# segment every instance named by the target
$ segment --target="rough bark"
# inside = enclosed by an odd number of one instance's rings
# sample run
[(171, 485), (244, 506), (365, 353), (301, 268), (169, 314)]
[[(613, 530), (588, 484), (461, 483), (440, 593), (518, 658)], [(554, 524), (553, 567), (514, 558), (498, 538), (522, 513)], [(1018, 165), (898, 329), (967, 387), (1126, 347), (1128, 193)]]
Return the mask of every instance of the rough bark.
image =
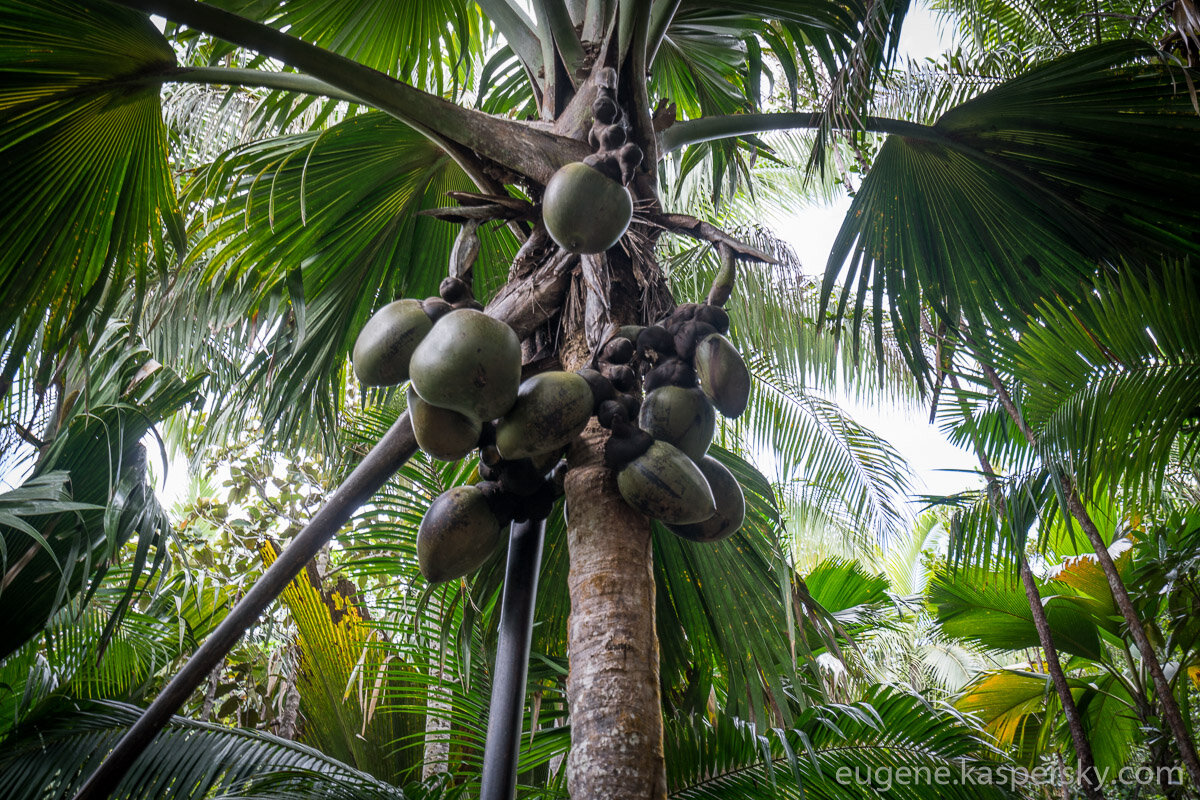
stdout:
[[(1066, 502), (1067, 510), (1078, 523), (1091, 544), (1109, 585), (1115, 602), (1153, 680), (1164, 717), (1194, 786), (1200, 786), (1200, 764), (1194, 744), (1164, 673), (1156, 652), (1148, 638), (1103, 538), (1083, 503), (1071, 477), (1064, 473), (1058, 477)], [(984, 362), (983, 370), (1005, 410), (1031, 445), (1038, 446), (1037, 438), (1027, 424), (1003, 383), (992, 367)]]
[(571, 664), (566, 694), (571, 711), (572, 747), (568, 760), (568, 787), (572, 800), (610, 800), (614, 798), (666, 798), (666, 790), (659, 678), (659, 656), (654, 617), (654, 584), (649, 520), (629, 507), (618, 493), (614, 473), (603, 465), (601, 456), (604, 433), (594, 422), (572, 449), (566, 483), (570, 564), (568, 583), (572, 609), (567, 631)]

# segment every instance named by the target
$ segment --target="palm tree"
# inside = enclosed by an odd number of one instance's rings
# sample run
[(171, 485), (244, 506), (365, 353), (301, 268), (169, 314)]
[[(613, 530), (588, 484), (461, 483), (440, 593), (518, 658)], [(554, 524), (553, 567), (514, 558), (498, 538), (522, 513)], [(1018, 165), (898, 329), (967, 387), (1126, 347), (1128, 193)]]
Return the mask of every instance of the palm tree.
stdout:
[[(505, 225), (482, 225), (474, 291), (538, 353), (567, 368), (583, 366), (613, 325), (654, 321), (674, 304), (651, 247), (663, 231), (709, 242), (725, 257), (717, 288), (726, 288), (738, 262), (765, 255), (693, 216), (664, 213), (658, 186), (660, 161), (679, 150), (684, 169), (707, 160), (719, 185), (736, 178), (753, 155), (767, 155), (756, 135), (775, 129), (815, 128), (819, 167), (840, 127), (889, 133), (835, 248), (826, 295), (845, 256), (855, 250), (840, 309), (873, 321), (878, 352), (889, 315), (906, 358), (921, 377), (929, 370), (919, 323), (926, 309), (974, 331), (996, 328), (1049, 292), (1075, 292), (1096, 263), (1194, 249), (1197, 216), (1187, 187), (1196, 125), (1168, 67), (1150, 61), (1145, 46), (1103, 45), (1041, 67), (944, 113), (934, 126), (866, 116), (869, 86), (894, 50), (905, 3), (536, 2), (536, 21), (508, 1), (420, 3), (397, 15), (389, 5), (233, 2), (206, 5), (185, 0), (4, 3), (4, 57), (14, 79), (0, 96), (8, 199), (2, 201), (6, 245), (0, 264), (4, 396), (25, 359), (85, 340), (91, 315), (109, 315), (121, 296), (136, 319), (149, 302), (164, 355), (182, 355), (179, 341), (205, 341), (192, 358), (218, 355), (217, 368), (243, 367), (243, 379), (212, 400), (211, 436), (236, 427), (251, 408), (262, 412), (278, 438), (334, 430), (350, 341), (372, 311), (397, 296), (429, 293), (444, 274), (461, 209), (437, 210), (451, 190)], [(565, 492), (573, 512), (566, 536), (570, 565), (571, 792), (573, 797), (662, 796), (666, 790), (651, 525), (622, 502), (600, 457), (605, 433), (593, 426), (572, 450)], [(587, 156), (592, 104), (601, 88), (613, 88), (643, 159), (629, 178), (638, 213), (629, 237), (602, 256), (574, 257), (555, 249), (538, 221), (537, 198), (556, 168)], [(259, 119), (285, 127), (306, 118), (338, 124), (256, 142), (202, 167), (177, 204), (170, 169), (201, 150), (194, 142), (171, 162), (159, 91), (165, 82), (262, 87)], [(770, 112), (759, 95), (764, 64), (772, 64), (795, 96), (820, 97), (816, 112)], [(392, 466), (414, 451), (402, 422), (389, 442)], [(149, 280), (156, 266), (168, 278), (169, 299)], [(1015, 279), (1027, 271), (1041, 276), (1036, 287)], [(161, 34), (144, 12), (167, 19)], [(1083, 190), (1065, 191), (1065, 175)]]

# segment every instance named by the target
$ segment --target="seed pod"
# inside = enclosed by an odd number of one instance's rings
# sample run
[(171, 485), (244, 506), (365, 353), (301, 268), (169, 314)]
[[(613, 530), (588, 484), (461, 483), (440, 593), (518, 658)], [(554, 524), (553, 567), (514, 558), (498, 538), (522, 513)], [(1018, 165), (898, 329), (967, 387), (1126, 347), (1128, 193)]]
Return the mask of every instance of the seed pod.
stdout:
[(652, 352), (657, 357), (674, 355), (674, 349), (673, 336), (664, 328), (658, 325), (645, 327), (639, 334), (637, 341), (637, 348), (639, 356), (644, 359)]
[(684, 388), (690, 388), (696, 386), (696, 375), (692, 366), (678, 358), (673, 357), (663, 360), (644, 377), (643, 384), (644, 391), (651, 392), (663, 386), (676, 386)]
[(432, 322), (436, 324), (436, 322), (447, 314), (454, 310), (452, 306), (440, 297), (434, 297), (426, 298), (422, 303), (423, 309)]
[(715, 512), (715, 500), (705, 478), (693, 461), (671, 444), (656, 440), (646, 451), (618, 472), (617, 483), (621, 495), (630, 506), (649, 517), (671, 524), (690, 524), (709, 519)]
[(632, 461), (647, 452), (654, 442), (653, 438), (641, 429), (622, 421), (614, 421), (612, 426), (613, 432), (605, 445), (604, 462), (610, 469), (620, 470)]
[(617, 337), (610, 340), (603, 348), (600, 355), (601, 360), (613, 364), (628, 364), (632, 359), (635, 353), (635, 344), (629, 340), (624, 338)]
[(722, 335), (713, 333), (697, 344), (694, 361), (700, 386), (721, 413), (728, 418), (736, 418), (744, 412), (748, 403), (751, 384), (750, 374), (743, 360), (731, 343)]
[(674, 445), (697, 463), (703, 458), (711, 443), (715, 432), (715, 412), (707, 397), (697, 388), (687, 389), (669, 385), (653, 390), (646, 395), (639, 414), (639, 426), (657, 439)]
[(466, 457), (477, 445), (481, 431), (482, 424), (455, 411), (430, 405), (421, 399), (410, 385), (407, 391), (408, 408), (415, 437), (420, 448), (434, 458), (444, 461), (456, 461)]
[(630, 340), (636, 344), (638, 340), (638, 337), (645, 326), (637, 325), (623, 325), (617, 331), (615, 336)]
[(597, 413), (598, 422), (602, 427), (611, 429), (616, 421), (628, 423), (631, 418), (625, 406), (616, 400), (607, 400), (600, 404)]
[(688, 322), (695, 318), (699, 308), (699, 304), (693, 303), (685, 303), (677, 306), (663, 323), (665, 327), (672, 323)]
[(598, 138), (603, 149), (608, 150), (615, 150), (622, 147), (627, 142), (627, 133), (623, 125), (617, 124), (604, 126), (599, 132)]
[(357, 337), (352, 356), (355, 374), (365, 386), (396, 386), (409, 378), (412, 354), (432, 329), (432, 322), (424, 312), (422, 303), (414, 299), (401, 299), (382, 307), (368, 320)]
[(430, 583), (438, 583), (463, 577), (478, 568), (495, 552), (501, 541), (501, 524), (489, 507), (480, 489), (475, 486), (455, 486), (433, 501), (423, 518), (418, 531), (416, 544), (419, 565), (422, 573)]
[(697, 542), (716, 542), (733, 535), (743, 524), (745, 516), (745, 500), (743, 492), (735, 477), (725, 466), (710, 456), (705, 456), (697, 465), (708, 482), (715, 499), (716, 513), (710, 518), (702, 522), (684, 525), (668, 524), (670, 530), (683, 538)]
[(607, 151), (600, 151), (589, 155), (583, 158), (581, 163), (599, 172), (617, 185), (623, 185), (621, 179), (621, 165), (616, 155)]
[(453, 276), (448, 276), (442, 280), (439, 286), (439, 296), (448, 303), (453, 304), (472, 296), (470, 288), (464, 281), (457, 277)]
[(722, 308), (715, 305), (703, 304), (697, 308), (694, 319), (698, 322), (702, 322), (712, 326), (717, 333), (725, 334), (728, 332), (730, 323), (728, 313)]
[(621, 393), (616, 396), (616, 400), (624, 406), (628, 415), (629, 420), (636, 420), (640, 409), (640, 402), (639, 398), (630, 393)]
[(601, 373), (610, 380), (617, 391), (624, 392), (631, 392), (637, 385), (637, 373), (627, 365), (617, 365), (601, 363)]
[(612, 399), (615, 395), (615, 390), (610, 380), (597, 371), (589, 368), (576, 371), (578, 375), (587, 381), (592, 392), (593, 398), (593, 411), (598, 410), (602, 403)]
[(569, 163), (555, 172), (546, 185), (542, 200), (542, 217), (548, 233), (559, 246), (570, 253), (585, 254), (601, 253), (614, 246), (625, 232), (632, 218), (633, 206), (631, 193), (618, 181), (619, 171), (606, 166), (611, 159), (599, 158), (594, 154), (581, 162)]
[(595, 120), (603, 124), (612, 124), (617, 118), (620, 110), (615, 100), (602, 94), (593, 102), (592, 109)]
[(641, 163), (644, 157), (642, 149), (636, 144), (632, 142), (627, 142), (618, 152), (618, 159), (620, 164), (621, 174), (621, 183), (628, 184), (632, 178), (637, 168)]
[(498, 483), (493, 480), (489, 480), (476, 484), (493, 514), (502, 525), (506, 525), (512, 521), (517, 510), (519, 503), (517, 498), (503, 490)]
[(582, 431), (593, 413), (594, 401), (592, 390), (586, 379), (575, 373), (554, 371), (533, 376), (521, 383), (515, 404), (496, 425), (496, 445), (505, 459), (526, 458), (561, 448)]
[(410, 371), (413, 387), (423, 400), (433, 405), (454, 410), (466, 416), (482, 421), (494, 419), (506, 413), (516, 400), (521, 374), (521, 347), (517, 336), (508, 325), (477, 310), (461, 309), (444, 316), (413, 353)]
[(707, 336), (716, 333), (715, 328), (705, 323), (692, 320), (682, 324), (674, 337), (675, 352), (683, 359), (691, 360), (695, 351), (696, 344)]
[(501, 467), (501, 476), (498, 483), (504, 490), (520, 497), (525, 497), (535, 492), (543, 480), (543, 476), (529, 459), (520, 459), (512, 461), (505, 461)]

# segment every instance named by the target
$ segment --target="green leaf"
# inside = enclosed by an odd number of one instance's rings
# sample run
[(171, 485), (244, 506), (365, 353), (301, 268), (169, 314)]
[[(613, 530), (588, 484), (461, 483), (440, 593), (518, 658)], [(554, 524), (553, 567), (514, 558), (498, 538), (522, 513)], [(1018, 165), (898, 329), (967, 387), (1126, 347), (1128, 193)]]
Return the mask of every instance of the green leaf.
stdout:
[[(960, 570), (952, 575), (940, 574), (932, 580), (928, 591), (930, 602), (937, 606), (938, 621), (947, 635), (994, 649), (1011, 650), (1040, 647), (1040, 643), (1025, 592), (1018, 581), (1000, 573), (977, 570)], [(1094, 660), (1100, 659), (1102, 652), (1095, 620), (1081, 615), (1079, 606), (1066, 598), (1053, 596), (1050, 592), (1044, 592), (1042, 601), (1053, 639), (1058, 649)]]
[(927, 138), (889, 137), (855, 198), (835, 242), (824, 277), (823, 296), (829, 298), (844, 264), (848, 265), (838, 303), (838, 318), (849, 316), (856, 336), (864, 309), (870, 307), (877, 340), (886, 309), (912, 369), (926, 381), (930, 369), (922, 350), (921, 314), (929, 306), (953, 328), (965, 321), (976, 332), (993, 324), (1003, 328), (1055, 293), (1077, 298), (1097, 267), (1114, 268), (1120, 258), (1141, 271), (1157, 269), (1163, 253), (1200, 253), (1200, 201), (1187, 188), (1200, 128), (1179, 69), (1156, 63), (1133, 63), (1154, 55), (1144, 44), (1120, 42), (1095, 46), (1030, 71), (944, 113)]
[[(149, 744), (111, 796), (121, 800), (211, 797), (215, 794), (228, 797), (244, 796), (257, 782), (278, 783), (283, 772), (293, 773), (283, 778), (309, 784), (310, 791), (339, 786), (353, 786), (357, 797), (403, 800), (403, 792), (305, 746), (261, 732), (226, 728), (177, 717)], [(71, 797), (112, 746), (141, 713), (139, 708), (115, 702), (94, 702), (42, 718), (7, 741), (0, 757), (0, 795), (18, 800), (46, 797), (49, 790), (56, 797)]]
[(0, 386), (10, 379), (41, 329), (46, 331), (45, 351), (56, 351), (80, 331), (87, 317), (113, 288), (143, 290), (153, 265), (163, 258), (147, 245), (177, 213), (167, 158), (167, 140), (154, 73), (174, 65), (172, 49), (146, 16), (101, 2), (79, 3), (56, 0), (29, 2), (13, 0), (0, 8), (0, 175), (5, 189), (0, 208), (0, 351), (4, 352)]

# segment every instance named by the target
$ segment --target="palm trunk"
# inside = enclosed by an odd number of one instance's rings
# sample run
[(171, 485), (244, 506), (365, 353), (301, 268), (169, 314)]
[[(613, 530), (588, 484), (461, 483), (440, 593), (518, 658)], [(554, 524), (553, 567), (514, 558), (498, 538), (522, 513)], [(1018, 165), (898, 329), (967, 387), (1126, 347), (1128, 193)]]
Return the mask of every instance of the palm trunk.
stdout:
[(568, 627), (568, 644), (571, 662), (566, 692), (571, 714), (572, 746), (568, 759), (568, 788), (572, 800), (610, 800), (614, 798), (664, 799), (666, 795), (658, 652), (654, 613), (655, 594), (649, 521), (627, 505), (617, 491), (614, 473), (603, 465), (601, 454), (605, 431), (593, 423), (572, 449), (566, 487), (570, 568), (568, 582), (572, 610)]
[[(1071, 478), (1063, 473), (1059, 479), (1066, 501), (1067, 510), (1076, 519), (1092, 546), (1110, 587), (1115, 602), (1125, 620), (1130, 633), (1153, 680), (1163, 713), (1179, 751), (1181, 759), (1188, 771), (1194, 786), (1200, 786), (1200, 764), (1192, 738), (1173, 695), (1157, 655), (1144, 630), (1102, 536), (1087, 511)], [(990, 365), (981, 362), (984, 372), (1005, 409), (1030, 444), (1036, 447), (1037, 441), (998, 375)]]
[[(1061, 664), (1035, 578), (1023, 553), (1018, 552), (1018, 569), (1025, 592), (1040, 645), (1045, 655), (1047, 670), (1060, 701), (1079, 764), (1081, 784), (1085, 797), (1089, 800), (1104, 800), (1089, 740)], [(992, 465), (973, 429), (972, 431), (976, 455), (988, 484), (989, 495), (1000, 514), (1002, 493)], [(953, 390), (967, 413), (957, 378), (951, 374), (950, 380)]]

